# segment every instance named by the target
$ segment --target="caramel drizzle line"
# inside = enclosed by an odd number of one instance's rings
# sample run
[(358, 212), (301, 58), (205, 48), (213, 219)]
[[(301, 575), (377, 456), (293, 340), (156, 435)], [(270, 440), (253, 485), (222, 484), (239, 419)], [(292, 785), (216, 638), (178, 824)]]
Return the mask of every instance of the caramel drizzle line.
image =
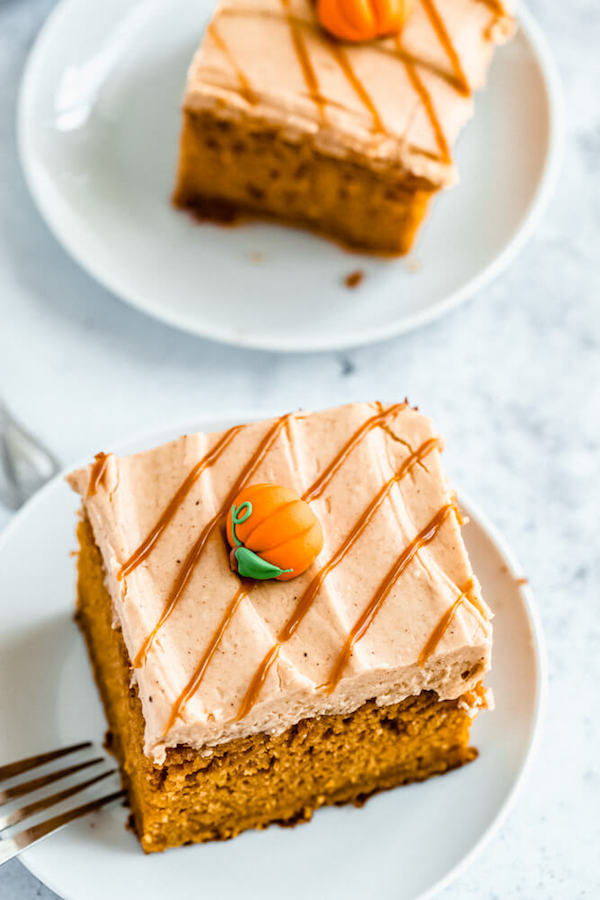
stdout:
[[(468, 96), (472, 93), (458, 55), (444, 23), (432, 0), (422, 0), (423, 7), (451, 63), (454, 73), (450, 75), (437, 67), (406, 52), (401, 44), (401, 33), (396, 40), (396, 56), (404, 63), (411, 81), (425, 108), (434, 130), (437, 142), (442, 154), (440, 161), (446, 163), (450, 161), (451, 155), (429, 93), (415, 67), (422, 66), (448, 82), (463, 95)], [(325, 107), (330, 101), (321, 95), (317, 78), (301, 33), (302, 29), (318, 32), (314, 24), (293, 16), (289, 10), (289, 0), (280, 0), (286, 11), (286, 19), (290, 29), (295, 49), (311, 99), (318, 108), (321, 119), (325, 122)], [(375, 132), (386, 133), (381, 117), (372, 99), (356, 75), (343, 48), (330, 41), (332, 52), (344, 74), (365, 107), (372, 116)], [(240, 70), (227, 45), (212, 22), (209, 29), (215, 41), (229, 61), (239, 80), (243, 96), (251, 103), (256, 103), (256, 98), (244, 73)], [(501, 15), (505, 12), (498, 0), (481, 0)], [(279, 19), (267, 11), (251, 12), (257, 15)], [(247, 11), (223, 10), (223, 15), (243, 14)], [(411, 148), (433, 159), (439, 159), (421, 148)], [(388, 52), (383, 46), (379, 52)]]
[[(232, 619), (241, 601), (253, 588), (252, 587), (239, 589), (234, 599), (228, 608), (201, 661), (174, 705), (164, 735), (168, 732), (184, 708), (185, 704), (200, 686), (208, 665), (222, 636)], [(390, 416), (407, 406), (406, 402), (392, 405), (385, 411), (382, 407), (379, 412), (365, 421), (303, 495), (303, 499), (314, 499), (321, 495), (347, 457), (365, 434), (382, 423)], [(239, 490), (238, 488), (231, 498), (231, 503)], [(286, 430), (290, 419), (286, 416)], [(269, 667), (274, 662), (274, 658), (269, 662)]]
[(267, 454), (288, 416), (278, 418), (260, 442), (254, 453), (243, 468), (222, 505), (212, 519), (207, 522), (185, 559), (165, 604), (163, 611), (151, 633), (145, 639), (133, 663), (134, 669), (142, 665), (158, 633), (173, 612), (188, 583), (209, 539), (218, 528), (221, 520), (237, 495)]
[[(407, 52), (401, 45), (401, 34), (396, 37), (396, 47), (394, 52), (382, 47), (380, 52), (392, 55), (404, 63), (408, 63), (418, 67), (424, 69), (447, 83), (458, 92), (464, 95), (464, 90), (461, 82), (457, 79), (455, 75), (443, 70), (437, 66)], [(421, 152), (427, 153), (423, 149)]]
[[(403, 61), (408, 61), (425, 69), (448, 83), (457, 90), (463, 93), (463, 86), (456, 76), (441, 68), (435, 64), (409, 53), (401, 46), (397, 45), (397, 53), (382, 45), (371, 45), (371, 49), (380, 54), (391, 55)], [(269, 10), (256, 10), (227, 8), (220, 12), (220, 17), (245, 17), (281, 20), (281, 16)], [(315, 34), (321, 34), (321, 28), (311, 21), (289, 15), (285, 19), (298, 27)], [(337, 105), (334, 100), (326, 99), (327, 104)], [(340, 105), (340, 109), (347, 109)], [(482, 0), (483, 3), (489, 0)]]
[(463, 69), (458, 55), (444, 23), (435, 5), (434, 0), (421, 0), (422, 5), (437, 35), (440, 42), (448, 56), (458, 82), (463, 92), (467, 95), (471, 94), (470, 86)]
[(218, 30), (213, 20), (208, 26), (208, 30), (214, 41), (228, 61), (234, 71), (239, 82), (242, 95), (251, 105), (257, 103), (257, 98), (252, 89), (246, 76), (237, 63), (229, 47)]
[(435, 437), (426, 440), (404, 460), (398, 470), (382, 487), (363, 512), (338, 549), (326, 564), (317, 572), (299, 600), (295, 610), (280, 632), (279, 641), (283, 643), (290, 639), (309, 610), (316, 596), (322, 587), (326, 578), (341, 562), (360, 537), (374, 516), (390, 493), (393, 486), (403, 480), (416, 464), (420, 463), (434, 448), (439, 447), (439, 439)]
[(100, 452), (95, 455), (95, 461), (92, 466), (87, 493), (87, 498), (95, 495), (105, 476), (108, 463), (109, 455), (103, 452)]
[(286, 17), (290, 30), (294, 46), (303, 75), (307, 87), (311, 98), (317, 107), (322, 121), (325, 122), (325, 106), (326, 102), (320, 93), (318, 81), (307, 50), (302, 33), (290, 11), (290, 0), (281, 0), (283, 6), (286, 12)]
[(146, 537), (121, 567), (117, 576), (120, 581), (132, 572), (144, 560), (148, 557), (162, 534), (170, 523), (179, 508), (202, 473), (216, 462), (243, 426), (239, 425), (232, 428), (226, 432), (209, 452), (200, 460), (194, 466), (166, 507), (158, 520)]
[(316, 574), (300, 598), (292, 615), (284, 625), (278, 636), (278, 643), (273, 646), (260, 664), (234, 721), (238, 721), (248, 713), (256, 701), (261, 688), (265, 681), (268, 673), (278, 654), (280, 645), (288, 641), (293, 635), (301, 622), (312, 606), (327, 577), (341, 562), (356, 542), (390, 493), (393, 486), (401, 481), (415, 465), (421, 462), (440, 443), (438, 438), (430, 438), (424, 442), (404, 460), (397, 472), (385, 483), (363, 512), (338, 549), (330, 559)]
[(484, 4), (494, 11), (498, 16), (506, 16), (507, 14), (506, 8), (500, 0), (481, 0)]
[(474, 587), (473, 582), (470, 580), (450, 607), (443, 615), (431, 634), (421, 652), (418, 659), (418, 665), (422, 668), (435, 650), (450, 626), (460, 608), (466, 600), (470, 605), (470, 608), (474, 608), (485, 621), (487, 620), (484, 610), (472, 592)]
[(385, 128), (378, 111), (371, 97), (360, 80), (357, 76), (349, 60), (347, 53), (343, 47), (336, 43), (331, 43), (331, 49), (332, 53), (350, 84), (361, 101), (372, 117), (375, 132), (385, 133)]
[(415, 537), (402, 552), (384, 578), (366, 607), (353, 626), (333, 667), (329, 678), (324, 686), (327, 693), (332, 693), (341, 678), (344, 669), (352, 654), (355, 644), (363, 638), (382, 606), (387, 596), (398, 579), (421, 549), (435, 538), (447, 518), (451, 512), (456, 512), (456, 507), (453, 502), (442, 507), (431, 520)]
[(164, 731), (164, 736), (170, 730), (179, 716), (181, 711), (198, 688), (221, 640), (227, 628), (235, 615), (240, 604), (247, 593), (245, 587), (240, 587), (231, 601), (217, 629), (192, 676), (172, 707), (168, 721)]
[(253, 706), (265, 682), (269, 672), (272, 666), (278, 657), (280, 649), (280, 643), (275, 643), (269, 651), (261, 664), (257, 669), (253, 677), (236, 716), (233, 721), (236, 722), (244, 718)]
[(444, 162), (449, 162), (451, 158), (450, 150), (430, 95), (415, 67), (413, 64), (405, 60), (404, 65), (410, 80), (424, 107), (435, 135), (436, 141), (442, 155)]
[(344, 445), (335, 457), (315, 481), (302, 495), (303, 500), (310, 502), (320, 497), (356, 445), (360, 443), (363, 437), (374, 428), (386, 421), (389, 417), (406, 408), (407, 402), (392, 404), (387, 410), (381, 409), (378, 413), (366, 420)]

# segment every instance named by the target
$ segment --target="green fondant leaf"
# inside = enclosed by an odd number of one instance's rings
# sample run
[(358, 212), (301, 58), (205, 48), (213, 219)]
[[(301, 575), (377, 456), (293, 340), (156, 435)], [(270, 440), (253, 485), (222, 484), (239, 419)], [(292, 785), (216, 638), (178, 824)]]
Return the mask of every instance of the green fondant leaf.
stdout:
[(241, 576), (261, 580), (273, 579), (284, 573), (291, 572), (292, 568), (284, 570), (268, 562), (246, 547), (238, 547), (235, 552), (238, 564), (238, 572)]

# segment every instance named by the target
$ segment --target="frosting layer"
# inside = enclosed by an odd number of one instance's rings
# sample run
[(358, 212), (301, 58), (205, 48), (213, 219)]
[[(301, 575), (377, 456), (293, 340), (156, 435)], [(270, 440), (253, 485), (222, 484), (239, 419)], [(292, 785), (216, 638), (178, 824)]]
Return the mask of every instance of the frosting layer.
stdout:
[(362, 44), (345, 43), (334, 40), (319, 26), (313, 0), (221, 0), (190, 68), (183, 107), (189, 111), (215, 110), (223, 117), (248, 117), (279, 129), (284, 139), (297, 140), (310, 136), (317, 148), (334, 155), (358, 154), (369, 157), (373, 166), (394, 166), (440, 187), (457, 180), (450, 154), (459, 133), (473, 111), (472, 91), (482, 87), (495, 44), (504, 41), (512, 34), (514, 0), (502, 4), (496, 0), (415, 0), (413, 11), (399, 35)]
[[(184, 744), (200, 749), (259, 731), (280, 732), (307, 716), (352, 711), (371, 698), (384, 705), (431, 688), (443, 699), (454, 699), (473, 689), (489, 666), (491, 647), (490, 613), (482, 599), (462, 541), (455, 501), (441, 468), (440, 445), (428, 418), (402, 404), (387, 406), (359, 403), (311, 414), (302, 413), (236, 427), (225, 433), (188, 435), (150, 451), (120, 459), (111, 454), (69, 475), (69, 484), (80, 493), (104, 562), (106, 583), (113, 601), (115, 627), (120, 627), (132, 662), (146, 724), (144, 752), (159, 764), (169, 746)], [(263, 481), (288, 486), (309, 502), (323, 526), (324, 547), (310, 569), (293, 581), (243, 582), (230, 570), (223, 515), (242, 486)]]

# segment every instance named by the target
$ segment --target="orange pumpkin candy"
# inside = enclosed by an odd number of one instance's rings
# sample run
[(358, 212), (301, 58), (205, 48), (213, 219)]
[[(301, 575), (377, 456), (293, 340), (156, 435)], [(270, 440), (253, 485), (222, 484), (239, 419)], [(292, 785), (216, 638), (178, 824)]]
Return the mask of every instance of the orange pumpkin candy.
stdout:
[(332, 35), (342, 40), (354, 42), (368, 41), (380, 37), (397, 33), (401, 30), (412, 9), (413, 0), (317, 0), (317, 14), (320, 24)]
[[(232, 564), (237, 568), (236, 553), (250, 551), (263, 561), (280, 570), (280, 574), (250, 575), (259, 578), (273, 577), (283, 581), (290, 580), (308, 569), (323, 547), (323, 535), (321, 525), (310, 506), (293, 491), (285, 487), (272, 484), (256, 484), (243, 489), (236, 497), (227, 515), (227, 537), (232, 549)], [(239, 565), (240, 574), (249, 574)]]

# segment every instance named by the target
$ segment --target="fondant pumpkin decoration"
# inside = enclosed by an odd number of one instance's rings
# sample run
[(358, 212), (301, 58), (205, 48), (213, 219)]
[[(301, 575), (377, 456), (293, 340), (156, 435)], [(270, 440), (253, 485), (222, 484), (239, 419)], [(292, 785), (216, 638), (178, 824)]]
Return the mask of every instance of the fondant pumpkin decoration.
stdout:
[(413, 0), (317, 0), (317, 13), (320, 24), (332, 35), (344, 41), (361, 42), (400, 32), (412, 10)]
[(323, 535), (320, 523), (309, 505), (288, 488), (272, 484), (256, 484), (243, 489), (236, 497), (227, 515), (227, 537), (231, 547), (230, 560), (232, 569), (243, 576), (261, 580), (272, 579), (287, 581), (306, 571), (323, 547)]

